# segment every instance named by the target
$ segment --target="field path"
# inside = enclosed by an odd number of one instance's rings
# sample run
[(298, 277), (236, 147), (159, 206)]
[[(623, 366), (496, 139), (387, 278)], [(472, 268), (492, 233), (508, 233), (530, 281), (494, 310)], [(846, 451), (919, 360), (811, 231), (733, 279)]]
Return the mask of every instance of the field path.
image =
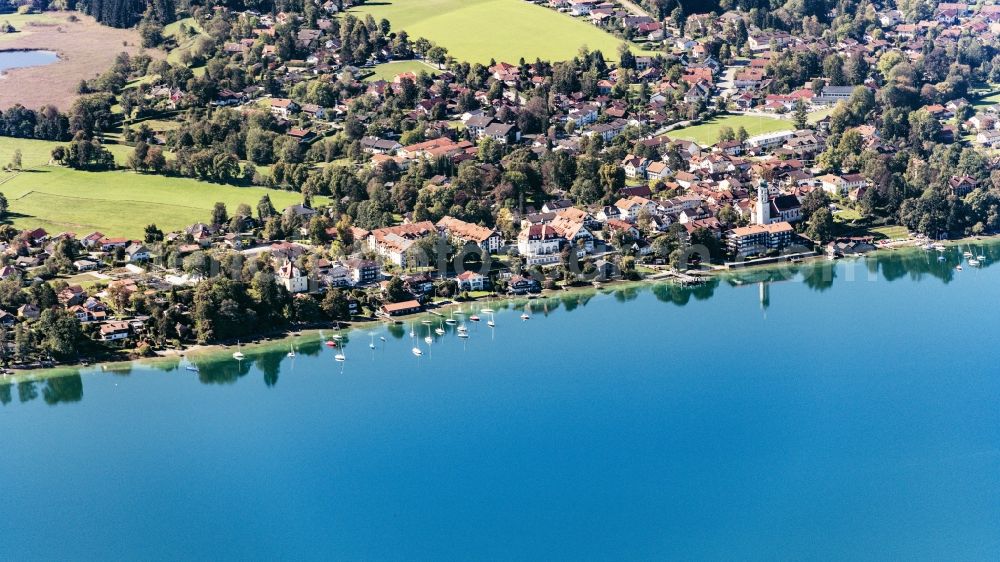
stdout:
[(654, 20), (657, 18), (655, 18), (640, 6), (634, 3), (629, 0), (618, 0), (621, 5), (632, 13), (637, 16), (644, 16), (649, 17)]

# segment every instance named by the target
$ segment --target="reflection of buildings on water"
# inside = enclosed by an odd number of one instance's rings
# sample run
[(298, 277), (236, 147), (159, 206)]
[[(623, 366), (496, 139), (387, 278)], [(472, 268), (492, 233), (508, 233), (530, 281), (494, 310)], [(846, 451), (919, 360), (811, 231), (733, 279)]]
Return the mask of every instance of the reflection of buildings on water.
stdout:
[(766, 314), (766, 310), (770, 304), (770, 298), (769, 283), (762, 281), (758, 283), (759, 293), (759, 301), (761, 310)]

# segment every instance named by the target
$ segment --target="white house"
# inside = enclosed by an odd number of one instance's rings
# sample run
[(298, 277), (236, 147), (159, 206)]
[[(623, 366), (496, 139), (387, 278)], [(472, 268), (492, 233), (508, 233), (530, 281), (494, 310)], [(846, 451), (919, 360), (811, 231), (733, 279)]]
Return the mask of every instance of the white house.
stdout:
[(528, 266), (558, 263), (560, 257), (560, 249), (566, 241), (560, 229), (551, 225), (542, 224), (525, 227), (518, 235), (518, 250), (521, 256), (525, 258)]
[(308, 291), (308, 279), (290, 260), (286, 260), (278, 272), (278, 277), (282, 284), (291, 293), (299, 293)]

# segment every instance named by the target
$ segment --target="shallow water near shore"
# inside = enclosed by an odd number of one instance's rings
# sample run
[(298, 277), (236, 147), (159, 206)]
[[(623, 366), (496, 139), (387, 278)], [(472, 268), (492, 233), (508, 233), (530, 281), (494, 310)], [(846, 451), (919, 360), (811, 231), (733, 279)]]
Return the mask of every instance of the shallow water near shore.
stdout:
[(428, 346), (426, 325), (377, 326), (348, 333), (343, 363), (334, 361), (335, 350), (312, 336), (260, 348), (243, 346), (248, 359), (237, 363), (228, 352), (193, 356), (198, 372), (185, 359), (95, 367), (57, 377), (0, 385), (0, 423), (5, 430), (0, 476), (5, 484), (0, 503), (7, 530), (3, 551), (16, 559), (98, 558), (325, 559), (992, 559), (1000, 552), (1000, 359), (996, 344), (1000, 323), (1000, 245), (974, 248), (988, 257), (987, 267), (955, 269), (964, 247), (950, 248), (943, 263), (936, 252), (902, 250), (873, 257), (729, 274), (692, 289), (660, 285), (583, 292), (530, 302), (530, 321), (519, 320), (524, 307), (497, 308), (495, 329), (468, 321), (470, 338), (462, 340), (450, 326)]

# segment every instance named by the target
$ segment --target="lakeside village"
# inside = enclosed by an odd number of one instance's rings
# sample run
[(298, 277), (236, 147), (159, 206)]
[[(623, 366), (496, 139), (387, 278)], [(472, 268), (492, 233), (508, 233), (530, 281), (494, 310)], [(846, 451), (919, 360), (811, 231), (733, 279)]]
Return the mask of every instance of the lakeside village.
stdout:
[[(127, 166), (139, 172), (252, 183), (302, 192), (304, 202), (278, 211), (265, 196), (255, 208), (217, 205), (206, 221), (168, 234), (149, 224), (144, 239), (4, 227), (0, 276), (0, 361), (17, 367), (128, 354), (141, 356), (172, 348), (253, 338), (267, 330), (415, 313), (444, 300), (527, 294), (602, 281), (705, 271), (735, 261), (773, 259), (793, 247), (840, 256), (875, 249), (880, 227), (893, 226), (927, 237), (995, 232), (1000, 225), (1000, 162), (990, 149), (1000, 142), (1000, 107), (969, 101), (974, 84), (986, 84), (1000, 76), (995, 34), (1000, 33), (1000, 6), (940, 3), (931, 13), (922, 5), (908, 12), (849, 5), (844, 13), (795, 15), (734, 12), (656, 18), (632, 15), (614, 2), (554, 0), (550, 5), (663, 51), (640, 57), (623, 48), (616, 66), (585, 48), (573, 61), (473, 64), (452, 60), (442, 47), (390, 31), (388, 23), (341, 13), (343, 3), (315, 4), (305, 14), (236, 12), (220, 8), (195, 14), (202, 28), (213, 31), (196, 56), (207, 70), (197, 77), (180, 64), (123, 57), (107, 75), (95, 80), (67, 116), (19, 108), (2, 114), (4, 132), (33, 130), (35, 138), (72, 141), (52, 154), (57, 163), (83, 169), (115, 168), (114, 157), (101, 147), (100, 116), (116, 99), (126, 111), (125, 139), (136, 148)], [(687, 128), (735, 118), (740, 124), (781, 123), (785, 129), (750, 136), (743, 126), (719, 126), (714, 140), (702, 144), (679, 138)], [(494, 257), (487, 273), (430, 267), (464, 249), (473, 267), (480, 252)], [(373, 80), (372, 66), (394, 60), (420, 60), (428, 70)], [(172, 114), (175, 127), (155, 131), (142, 120)], [(140, 76), (155, 76), (126, 91), (121, 85)], [(30, 117), (36, 129), (15, 127)]]

